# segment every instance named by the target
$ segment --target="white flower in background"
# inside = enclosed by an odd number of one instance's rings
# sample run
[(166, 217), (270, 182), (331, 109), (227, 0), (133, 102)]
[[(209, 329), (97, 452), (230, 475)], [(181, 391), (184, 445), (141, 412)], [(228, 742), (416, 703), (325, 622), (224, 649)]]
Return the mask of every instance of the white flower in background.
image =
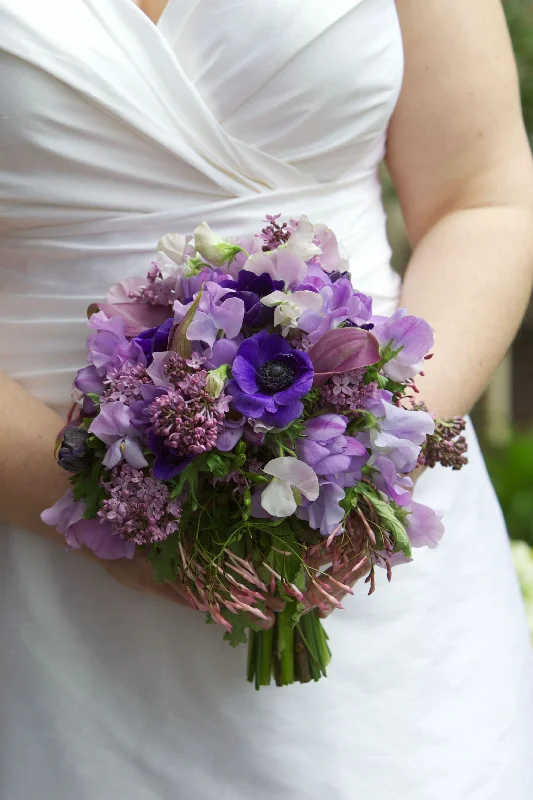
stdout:
[(177, 233), (169, 233), (162, 237), (159, 241), (157, 246), (157, 250), (164, 254), (176, 264), (181, 264), (185, 258), (194, 255), (194, 249), (190, 243), (193, 237), (190, 235), (185, 236)]
[(526, 542), (520, 541), (512, 541), (511, 545), (513, 560), (518, 576), (519, 582), (521, 587), (530, 629), (533, 637), (533, 550)]
[(272, 480), (261, 495), (261, 505), (266, 512), (275, 517), (286, 517), (292, 515), (302, 502), (302, 496), (311, 501), (317, 500), (319, 493), (319, 484), (317, 476), (311, 467), (296, 458), (290, 457), (279, 457), (268, 462), (263, 468), (263, 472), (272, 476)]
[(194, 236), (194, 246), (197, 252), (208, 262), (216, 267), (222, 267), (231, 262), (242, 249), (240, 246), (225, 241), (215, 234), (205, 220), (195, 229)]
[(297, 328), (298, 324), (298, 320), (302, 313), (307, 310), (318, 312), (322, 311), (323, 300), (322, 296), (316, 292), (305, 290), (294, 292), (290, 295), (278, 290), (262, 298), (261, 301), (264, 305), (271, 307), (275, 307), (274, 318), (274, 325), (282, 327), (282, 336), (287, 336), (291, 328)]

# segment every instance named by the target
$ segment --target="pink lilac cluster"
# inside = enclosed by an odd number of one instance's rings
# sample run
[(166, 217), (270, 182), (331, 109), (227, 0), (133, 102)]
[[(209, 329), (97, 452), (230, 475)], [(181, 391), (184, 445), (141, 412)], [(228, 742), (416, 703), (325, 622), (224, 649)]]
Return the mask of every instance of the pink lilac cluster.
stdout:
[[(214, 448), (223, 429), (223, 419), (229, 408), (229, 399), (223, 392), (217, 399), (207, 391), (206, 382), (208, 372), (204, 369), (194, 374), (186, 373), (176, 388), (170, 387), (165, 394), (155, 398), (150, 408), (150, 416), (153, 432), (164, 440), (165, 446), (179, 456), (198, 455)], [(181, 371), (177, 358), (172, 368)]]
[(155, 306), (170, 306), (175, 298), (175, 281), (164, 280), (160, 268), (156, 262), (152, 262), (151, 268), (147, 274), (147, 284), (138, 288), (133, 289), (129, 293), (129, 298)]
[(268, 223), (262, 230), (260, 236), (263, 242), (262, 250), (266, 252), (274, 250), (281, 245), (287, 242), (291, 236), (292, 230), (288, 223), (284, 222), (280, 225), (277, 221), (281, 215), (266, 215), (266, 222)]
[(118, 401), (128, 405), (135, 401), (142, 399), (141, 386), (146, 385), (152, 385), (152, 380), (148, 374), (145, 367), (141, 364), (133, 365), (127, 363), (113, 373), (108, 373), (107, 383), (107, 387), (100, 399), (101, 404)]
[(339, 375), (334, 375), (325, 385), (322, 389), (321, 396), (322, 403), (326, 406), (334, 406), (336, 409), (345, 411), (354, 411), (363, 407), (366, 401), (373, 399), (377, 396), (378, 387), (376, 383), (364, 384), (363, 379), (365, 373), (365, 369), (359, 369)]
[(124, 464), (119, 468), (113, 469), (110, 480), (102, 484), (107, 494), (98, 515), (112, 524), (113, 531), (125, 540), (141, 545), (162, 541), (178, 530), (181, 507), (179, 503), (170, 499), (170, 491), (165, 483), (145, 474), (140, 470), (132, 468), (129, 464)]
[(164, 373), (174, 385), (181, 385), (181, 382), (186, 381), (191, 372), (200, 370), (205, 362), (204, 358), (195, 353), (188, 359), (183, 358), (172, 352), (168, 357), (164, 367)]

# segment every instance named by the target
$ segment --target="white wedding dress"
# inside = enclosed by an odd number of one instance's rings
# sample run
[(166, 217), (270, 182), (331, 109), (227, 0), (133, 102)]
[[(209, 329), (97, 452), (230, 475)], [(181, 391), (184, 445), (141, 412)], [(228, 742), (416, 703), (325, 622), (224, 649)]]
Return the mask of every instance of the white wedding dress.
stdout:
[[(21, 530), (3, 530), (0, 553), (0, 800), (357, 800), (530, 800), (533, 796), (533, 662), (504, 526), (473, 432), (470, 428), (470, 465), (458, 474), (438, 468), (423, 475), (416, 489), (417, 499), (445, 511), (446, 535), (437, 551), (417, 551), (415, 563), (396, 569), (390, 586), (382, 575), (370, 599), (363, 584), (327, 622), (334, 656), (328, 679), (316, 684), (255, 692), (244, 679), (245, 649), (232, 650), (200, 614), (118, 586), (100, 567)], [(389, 313), (398, 301), (398, 280), (391, 270), (377, 170), (384, 153), (387, 125), (401, 89), (403, 60), (401, 33), (394, 0), (171, 0), (157, 27), (128, 0), (0, 0), (0, 367), (46, 403), (64, 409), (74, 373), (84, 363), (85, 309), (119, 278), (147, 271), (158, 238), (167, 231), (189, 232), (205, 218), (218, 233), (257, 232), (266, 212), (329, 223), (350, 252), (355, 285), (374, 295), (376, 310)]]

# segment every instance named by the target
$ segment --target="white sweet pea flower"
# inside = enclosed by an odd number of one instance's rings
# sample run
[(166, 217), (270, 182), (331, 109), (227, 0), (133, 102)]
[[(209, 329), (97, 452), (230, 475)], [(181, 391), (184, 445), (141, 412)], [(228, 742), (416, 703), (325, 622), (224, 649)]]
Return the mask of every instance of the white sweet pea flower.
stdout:
[(286, 517), (292, 515), (300, 504), (302, 495), (311, 501), (317, 500), (319, 493), (319, 484), (317, 476), (311, 467), (296, 458), (290, 457), (279, 457), (268, 462), (263, 468), (263, 472), (274, 477), (261, 495), (261, 505), (266, 512), (275, 517)]
[(241, 247), (225, 241), (215, 234), (205, 220), (194, 230), (194, 245), (197, 252), (208, 262), (216, 267), (223, 267), (234, 259), (237, 254), (242, 251)]
[(312, 242), (315, 237), (314, 228), (306, 215), (302, 215), (298, 225), (292, 233), (287, 242), (279, 246), (277, 250), (286, 250), (301, 258), (305, 261), (309, 260), (322, 252), (320, 248)]
[(177, 264), (181, 264), (185, 257), (194, 255), (194, 249), (190, 244), (193, 237), (190, 235), (185, 236), (177, 233), (169, 233), (162, 237), (157, 244), (157, 250), (165, 255), (170, 259)]
[(282, 327), (282, 336), (287, 336), (291, 328), (296, 328), (298, 325), (298, 319), (305, 310), (310, 310), (318, 312), (322, 311), (323, 300), (322, 296), (315, 292), (306, 290), (298, 291), (288, 294), (278, 290), (262, 298), (261, 302), (265, 305), (271, 307), (275, 307), (274, 318), (274, 325)]

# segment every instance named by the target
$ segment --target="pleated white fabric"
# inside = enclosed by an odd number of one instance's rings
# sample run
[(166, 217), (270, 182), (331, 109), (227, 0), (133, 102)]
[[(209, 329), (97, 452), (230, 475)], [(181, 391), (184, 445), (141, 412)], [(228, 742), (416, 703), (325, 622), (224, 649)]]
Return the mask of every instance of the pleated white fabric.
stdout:
[[(533, 663), (503, 523), (471, 429), (471, 464), (460, 474), (438, 470), (424, 475), (417, 486), (418, 500), (445, 510), (446, 539), (436, 552), (419, 552), (415, 563), (396, 571), (390, 587), (383, 579), (372, 599), (360, 585), (346, 607), (327, 622), (335, 656), (329, 678), (317, 685), (255, 692), (243, 681), (244, 650), (232, 651), (198, 614), (122, 589), (98, 568), (21, 530), (4, 530), (1, 560), (0, 789), (1, 800), (212, 800), (288, 799), (377, 800), (529, 800), (533, 795)], [(146, 271), (158, 238), (167, 231), (189, 232), (203, 218), (223, 234), (255, 230), (266, 212), (308, 216), (331, 225), (350, 251), (355, 284), (374, 295), (378, 311), (391, 311), (397, 302), (398, 280), (392, 272), (377, 170), (384, 153), (387, 126), (402, 84), (402, 38), (393, 0), (269, 0), (171, 0), (156, 27), (128, 0), (0, 0), (0, 366), (48, 404), (62, 409), (68, 401), (73, 373), (84, 361), (85, 310), (114, 280)]]

